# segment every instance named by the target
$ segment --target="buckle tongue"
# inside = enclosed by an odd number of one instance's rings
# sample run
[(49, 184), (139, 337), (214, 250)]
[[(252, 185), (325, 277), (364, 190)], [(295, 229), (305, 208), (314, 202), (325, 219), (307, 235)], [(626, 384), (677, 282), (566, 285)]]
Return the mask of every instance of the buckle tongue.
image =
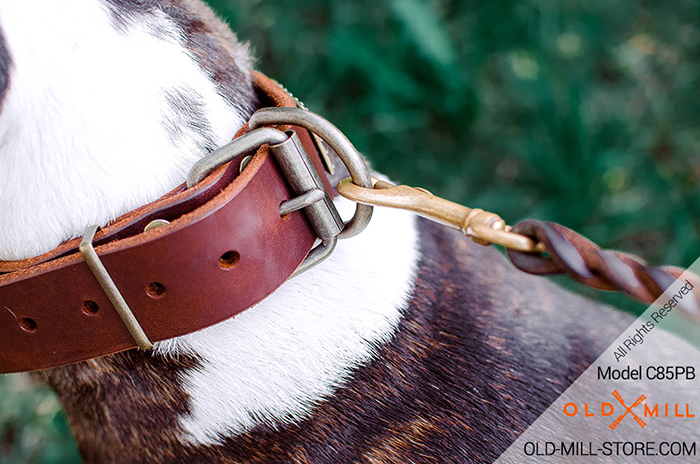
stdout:
[[(293, 131), (287, 131), (288, 139), (281, 143), (269, 146), (271, 151), (295, 194), (304, 196), (303, 200), (307, 199), (309, 195), (316, 195), (313, 202), (303, 201), (302, 206), (318, 237), (322, 240), (327, 240), (337, 236), (343, 230), (344, 224), (330, 197), (325, 191), (320, 177), (310, 160), (297, 134)], [(322, 197), (309, 192), (323, 192)]]

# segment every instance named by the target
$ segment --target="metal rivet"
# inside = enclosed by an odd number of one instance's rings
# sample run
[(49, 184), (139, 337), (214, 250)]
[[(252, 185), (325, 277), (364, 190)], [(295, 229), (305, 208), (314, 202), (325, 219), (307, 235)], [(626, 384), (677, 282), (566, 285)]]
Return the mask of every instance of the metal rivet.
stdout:
[(242, 172), (248, 165), (253, 158), (253, 156), (251, 155), (247, 155), (249, 156), (244, 157), (240, 164), (239, 171), (239, 172), (243, 173)]
[(152, 221), (144, 228), (144, 232), (147, 232), (154, 229), (170, 224), (170, 222), (166, 220), (162, 219), (157, 219)]

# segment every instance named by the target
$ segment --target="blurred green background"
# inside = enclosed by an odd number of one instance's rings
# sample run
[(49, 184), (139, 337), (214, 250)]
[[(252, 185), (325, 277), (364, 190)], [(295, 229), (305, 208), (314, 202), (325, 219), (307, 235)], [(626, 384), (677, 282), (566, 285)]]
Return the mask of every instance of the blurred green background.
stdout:
[[(211, 4), (243, 39), (250, 42), (260, 70), (282, 82), (310, 108), (336, 123), (371, 161), (376, 169), (403, 183), (422, 186), (449, 199), (495, 211), (511, 224), (528, 217), (557, 221), (580, 232), (603, 246), (640, 254), (650, 262), (689, 266), (700, 254), (700, 157), (696, 156), (700, 142), (700, 1), (578, 0), (548, 1), (460, 0), (314, 1), (210, 0)], [(79, 461), (64, 415), (49, 390), (20, 376), (0, 376), (0, 463), (57, 463)], [(643, 309), (622, 297), (583, 292), (636, 313)]]

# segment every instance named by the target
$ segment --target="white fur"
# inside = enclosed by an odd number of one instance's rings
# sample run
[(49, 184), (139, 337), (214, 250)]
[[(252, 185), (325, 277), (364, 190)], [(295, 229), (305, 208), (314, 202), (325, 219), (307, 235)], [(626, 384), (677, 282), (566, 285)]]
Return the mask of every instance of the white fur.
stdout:
[[(114, 30), (103, 4), (95, 0), (1, 0), (0, 21), (13, 61), (11, 86), (0, 115), (0, 259), (23, 258), (46, 252), (67, 238), (81, 235), (85, 226), (102, 223), (150, 201), (182, 182), (190, 166), (202, 155), (194, 147), (197, 134), (189, 133), (181, 145), (173, 146), (160, 122), (168, 109), (163, 91), (186, 84), (201, 96), (219, 144), (223, 144), (244, 121), (217, 95), (215, 86), (193, 61), (168, 18), (155, 16), (159, 30), (171, 31), (164, 39), (153, 36), (146, 24), (137, 23), (125, 32)], [(286, 283), (262, 303), (231, 320), (197, 333), (158, 344), (156, 349), (165, 354), (194, 353), (203, 359), (203, 369), (184, 378), (192, 403), (192, 414), (182, 419), (188, 440), (193, 443), (214, 443), (223, 436), (242, 432), (262, 422), (275, 426), (304, 419), (316, 405), (346, 381), (351, 370), (371, 359), (379, 346), (392, 338), (412, 288), (417, 258), (415, 222), (411, 213), (380, 209), (364, 234), (341, 242), (329, 260)], [(338, 204), (347, 209), (350, 202), (339, 200)]]
[[(362, 234), (339, 243), (333, 255), (326, 261), (289, 281), (264, 301), (233, 319), (197, 333), (158, 344), (158, 349), (166, 353), (195, 352), (206, 361), (203, 369), (187, 377), (187, 390), (191, 397), (193, 410), (191, 416), (184, 418), (183, 423), (193, 443), (210, 444), (223, 437), (242, 432), (262, 422), (275, 426), (281, 423), (294, 423), (308, 416), (314, 406), (347, 379), (352, 369), (370, 360), (382, 344), (391, 339), (412, 289), (418, 256), (414, 215), (401, 211), (384, 209), (376, 211), (371, 223)], [(340, 208), (353, 209), (348, 200), (336, 200)]]
[(91, 224), (102, 225), (122, 214), (157, 198), (184, 181), (189, 168), (203, 154), (195, 146), (196, 134), (190, 134), (174, 147), (161, 122), (169, 109), (164, 93), (186, 83), (192, 94), (200, 96), (219, 145), (225, 143), (245, 121), (216, 93), (216, 87), (187, 51), (173, 23), (164, 16), (150, 18), (151, 25), (166, 33), (164, 38), (156, 37), (145, 23), (137, 23), (125, 33), (115, 30), (106, 6), (97, 0), (1, 0), (0, 5), (0, 22), (13, 63), (10, 88), (0, 114), (0, 259), (9, 260), (27, 258), (50, 250), (66, 239), (82, 235), (85, 227)]

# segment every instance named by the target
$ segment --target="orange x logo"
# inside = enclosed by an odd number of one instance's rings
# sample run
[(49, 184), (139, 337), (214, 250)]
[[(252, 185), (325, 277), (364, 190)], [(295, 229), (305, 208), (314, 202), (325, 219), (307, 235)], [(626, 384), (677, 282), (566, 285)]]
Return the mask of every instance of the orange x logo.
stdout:
[(645, 395), (640, 395), (634, 403), (630, 407), (626, 406), (621, 396), (617, 390), (614, 390), (612, 394), (619, 402), (625, 409), (625, 412), (618, 417), (609, 427), (613, 431), (628, 413), (632, 414), (635, 420), (640, 426), (642, 428), (646, 427), (646, 423), (636, 415), (632, 409), (636, 407), (642, 403), (646, 399)]

